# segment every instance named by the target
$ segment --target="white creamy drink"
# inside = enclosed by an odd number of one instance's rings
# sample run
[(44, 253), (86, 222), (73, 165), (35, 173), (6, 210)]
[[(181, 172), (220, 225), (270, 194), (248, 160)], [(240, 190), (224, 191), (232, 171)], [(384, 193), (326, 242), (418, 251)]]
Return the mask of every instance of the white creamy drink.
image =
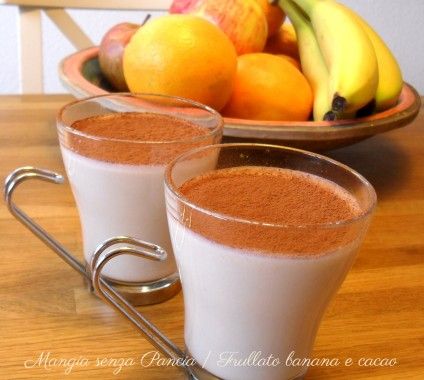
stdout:
[(169, 254), (168, 259), (163, 263), (147, 260), (143, 261), (132, 256), (125, 256), (115, 260), (113, 264), (105, 268), (105, 274), (112, 279), (132, 282), (153, 280), (170, 274), (176, 271), (166, 219), (165, 207), (162, 195), (164, 166), (111, 164), (82, 156), (64, 148), (62, 152), (63, 158), (80, 214), (82, 229), (85, 260), (90, 263), (91, 256), (100, 243), (111, 237), (123, 235), (139, 237), (146, 241), (159, 243)]
[[(163, 185), (164, 171), (167, 163), (187, 148), (210, 144), (212, 139), (207, 137), (209, 130), (186, 121), (162, 115), (141, 113), (116, 113), (88, 118), (74, 123), (72, 127), (84, 133), (106, 139), (103, 145), (78, 140), (78, 136), (61, 148), (64, 162), (80, 215), (83, 237), (85, 260), (89, 263), (92, 255), (99, 244), (114, 236), (130, 236), (159, 245), (167, 251), (169, 257), (163, 262), (144, 260), (128, 255), (121, 256), (105, 267), (104, 273), (110, 279), (127, 282), (145, 282), (159, 279), (175, 273), (176, 269), (167, 225)], [(189, 162), (187, 170), (200, 170), (213, 167), (214, 162), (200, 159)], [(197, 143), (178, 145), (178, 143), (161, 146), (162, 142), (194, 138), (205, 136), (201, 143)], [(128, 143), (118, 143), (114, 138), (128, 139)]]
[[(336, 184), (315, 176), (292, 170), (260, 167), (243, 167), (212, 171), (187, 181), (178, 189), (184, 197), (207, 213), (180, 205), (178, 212), (167, 212), (173, 246), (185, 298), (185, 343), (188, 351), (199, 364), (214, 375), (227, 380), (290, 379), (303, 375), (307, 368), (286, 365), (286, 360), (293, 350), (296, 358), (306, 358), (310, 356), (318, 326), (327, 305), (345, 277), (354, 259), (361, 235), (352, 239), (352, 230), (310, 229), (281, 228), (281, 225), (323, 224), (355, 217), (361, 213), (360, 207), (353, 196)], [(247, 223), (232, 221), (230, 217), (259, 222), (256, 226)], [(268, 228), (260, 223), (269, 223)], [(270, 225), (280, 225), (277, 229)]]
[[(266, 379), (289, 379), (303, 373), (302, 367), (285, 367), (285, 359), (295, 350), (295, 358), (308, 358), (310, 353), (321, 318), (329, 300), (339, 287), (351, 265), (357, 246), (353, 245), (318, 258), (299, 258), (261, 255), (254, 251), (228, 247), (211, 241), (183, 226), (174, 220), (170, 220), (170, 227), (186, 302), (185, 315), (185, 343), (190, 354), (210, 372), (224, 379), (257, 380), (266, 370)], [(260, 359), (267, 359), (271, 356), (280, 359), (279, 366), (261, 365)], [(246, 272), (253, 273), (247, 277)], [(337, 278), (332, 277), (336, 271)]]

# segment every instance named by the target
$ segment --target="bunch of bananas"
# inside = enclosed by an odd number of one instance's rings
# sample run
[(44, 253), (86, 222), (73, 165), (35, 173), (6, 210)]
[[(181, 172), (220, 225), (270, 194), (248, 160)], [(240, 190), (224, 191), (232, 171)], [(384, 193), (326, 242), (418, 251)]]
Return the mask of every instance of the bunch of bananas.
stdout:
[(314, 91), (314, 121), (352, 118), (362, 109), (371, 107), (375, 111), (381, 111), (389, 108), (397, 103), (403, 84), (402, 74), (396, 59), (379, 35), (356, 13), (344, 5), (332, 0), (278, 0), (279, 4), (291, 21), (296, 31), (297, 35), (302, 68)]

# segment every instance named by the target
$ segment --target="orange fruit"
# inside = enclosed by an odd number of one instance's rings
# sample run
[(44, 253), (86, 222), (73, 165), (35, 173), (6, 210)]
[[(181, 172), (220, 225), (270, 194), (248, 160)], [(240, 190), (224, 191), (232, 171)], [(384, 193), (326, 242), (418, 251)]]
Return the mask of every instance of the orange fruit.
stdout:
[(208, 105), (219, 110), (225, 105), (231, 94), (237, 66), (237, 57), (235, 49), (228, 37), (216, 26), (200, 17), (179, 14), (177, 15), (167, 15), (150, 21), (135, 33), (125, 49), (123, 60), (123, 69), (126, 82), (131, 92), (164, 94), (188, 98)]
[(229, 117), (258, 120), (307, 121), (312, 111), (313, 97), (311, 88), (307, 80), (299, 70), (289, 61), (281, 57), (264, 53), (255, 53), (239, 56), (237, 72), (233, 92), (229, 101), (223, 111), (224, 115)]
[(278, 56), (285, 59), (294, 65), (297, 69), (301, 71), (301, 63), (299, 61), (292, 57), (288, 55), (281, 54), (277, 54), (277, 56)]
[(297, 40), (296, 33), (292, 25), (285, 23), (280, 29), (277, 34), (269, 38), (264, 49), (265, 52), (275, 54), (281, 54), (288, 55), (299, 61), (300, 60)]
[(284, 21), (286, 16), (280, 6), (271, 4), (268, 0), (256, 0), (261, 6), (264, 11), (267, 20), (268, 28), (268, 35), (269, 37), (277, 34), (280, 28)]

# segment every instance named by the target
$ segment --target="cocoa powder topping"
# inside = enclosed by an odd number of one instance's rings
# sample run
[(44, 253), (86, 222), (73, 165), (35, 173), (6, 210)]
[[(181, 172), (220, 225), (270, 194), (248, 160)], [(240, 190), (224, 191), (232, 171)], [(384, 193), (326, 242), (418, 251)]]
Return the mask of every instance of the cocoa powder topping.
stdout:
[[(355, 237), (352, 226), (344, 227), (325, 227), (321, 225), (349, 220), (361, 214), (361, 208), (353, 196), (337, 184), (313, 175), (293, 170), (262, 167), (241, 167), (212, 171), (192, 179), (183, 184), (179, 190), (190, 202), (202, 208), (229, 217), (277, 225), (281, 227), (270, 227), (219, 219), (192, 209), (188, 214), (186, 210), (187, 218), (182, 221), (192, 229), (209, 239), (234, 247), (249, 248), (259, 251), (293, 255), (317, 255), (326, 253), (351, 242)], [(300, 228), (294, 226), (305, 226)]]
[[(98, 116), (90, 117), (74, 122), (71, 127), (83, 134), (65, 132), (65, 147), (75, 152), (88, 157), (108, 162), (128, 164), (147, 164), (152, 165), (168, 163), (174, 158), (188, 149), (213, 143), (214, 136), (210, 136), (210, 130), (185, 120), (170, 116), (148, 113), (129, 112), (127, 113), (112, 113)], [(203, 136), (204, 138), (196, 139)]]

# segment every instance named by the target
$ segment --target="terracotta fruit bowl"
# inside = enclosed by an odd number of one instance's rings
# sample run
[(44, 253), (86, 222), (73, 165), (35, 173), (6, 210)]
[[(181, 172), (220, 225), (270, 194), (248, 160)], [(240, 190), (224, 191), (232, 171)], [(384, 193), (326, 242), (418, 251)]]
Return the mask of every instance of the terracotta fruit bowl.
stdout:
[[(408, 125), (417, 115), (421, 106), (420, 98), (417, 92), (412, 86), (405, 84), (398, 104), (389, 110), (363, 118), (331, 122), (315, 122), (311, 121), (305, 122), (265, 121), (225, 118), (225, 127), (224, 134), (228, 142), (232, 141), (261, 142), (286, 145), (315, 151), (319, 151), (337, 148), (352, 144), (381, 133)], [(93, 47), (73, 54), (67, 57), (62, 61), (59, 71), (60, 78), (65, 87), (77, 98), (105, 94), (114, 91), (102, 76), (97, 59), (98, 53), (98, 47)]]

